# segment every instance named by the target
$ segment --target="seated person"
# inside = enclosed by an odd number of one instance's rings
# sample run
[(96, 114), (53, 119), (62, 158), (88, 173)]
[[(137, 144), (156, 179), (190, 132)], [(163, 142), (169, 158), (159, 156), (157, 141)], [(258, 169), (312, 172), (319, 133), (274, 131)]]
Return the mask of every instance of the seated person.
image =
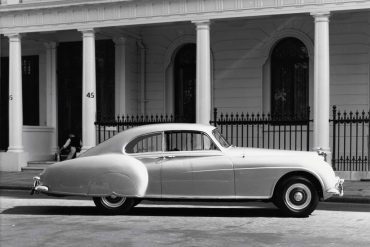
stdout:
[(80, 139), (75, 136), (73, 133), (69, 134), (69, 138), (66, 141), (66, 142), (60, 150), (60, 154), (64, 149), (68, 154), (66, 160), (72, 159), (76, 157), (76, 153), (80, 151), (81, 149), (82, 144)]

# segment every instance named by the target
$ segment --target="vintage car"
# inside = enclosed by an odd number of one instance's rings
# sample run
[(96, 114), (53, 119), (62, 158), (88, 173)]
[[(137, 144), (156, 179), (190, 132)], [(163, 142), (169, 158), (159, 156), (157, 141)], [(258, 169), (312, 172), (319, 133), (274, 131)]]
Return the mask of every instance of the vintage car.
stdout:
[(121, 132), (110, 139), (83, 153), (77, 158), (56, 163), (45, 169), (38, 177), (34, 177), (34, 191), (56, 196), (74, 195), (92, 197), (96, 206), (107, 213), (126, 213), (143, 199), (152, 200), (174, 199), (191, 200), (254, 200), (271, 201), (286, 215), (299, 217), (308, 215), (315, 210), (319, 201), (327, 199), (332, 195), (343, 195), (343, 180), (335, 176), (333, 169), (318, 152), (289, 151), (234, 147), (229, 144), (215, 127), (209, 125), (193, 124), (154, 124), (134, 128)]

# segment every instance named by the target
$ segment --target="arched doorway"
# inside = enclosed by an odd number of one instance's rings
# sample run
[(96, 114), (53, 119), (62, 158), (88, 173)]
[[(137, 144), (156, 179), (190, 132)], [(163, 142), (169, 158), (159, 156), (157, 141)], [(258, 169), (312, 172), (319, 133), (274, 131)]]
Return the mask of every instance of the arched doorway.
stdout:
[(175, 111), (175, 120), (178, 122), (186, 122), (193, 123), (195, 122), (196, 106), (195, 96), (196, 92), (196, 44), (184, 44), (178, 51), (175, 57), (174, 62), (174, 73)]
[(274, 48), (271, 54), (271, 113), (278, 115), (286, 115), (305, 116), (309, 102), (309, 57), (307, 49), (303, 42), (296, 38), (288, 37), (279, 41)]

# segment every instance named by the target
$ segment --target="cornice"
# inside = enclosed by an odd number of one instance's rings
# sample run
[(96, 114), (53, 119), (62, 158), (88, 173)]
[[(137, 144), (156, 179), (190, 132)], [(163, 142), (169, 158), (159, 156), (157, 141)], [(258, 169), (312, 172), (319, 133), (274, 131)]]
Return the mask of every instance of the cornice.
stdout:
[(16, 4), (0, 4), (0, 13), (3, 12), (13, 12), (31, 10), (37, 10), (55, 8), (60, 8), (84, 6), (88, 6), (92, 5), (112, 3), (125, 2), (131, 2), (136, 0), (49, 0), (51, 1), (32, 2), (28, 2)]
[(20, 32), (22, 33), (79, 29), (123, 26), (188, 21), (215, 20), (220, 19), (288, 14), (307, 14), (319, 12), (327, 12), (344, 11), (365, 9), (370, 10), (370, 1), (362, 0), (259, 0), (242, 1), (238, 0), (126, 0), (66, 0), (63, 1), (39, 2), (35, 3), (7, 5), (0, 5), (0, 33), (7, 33)]

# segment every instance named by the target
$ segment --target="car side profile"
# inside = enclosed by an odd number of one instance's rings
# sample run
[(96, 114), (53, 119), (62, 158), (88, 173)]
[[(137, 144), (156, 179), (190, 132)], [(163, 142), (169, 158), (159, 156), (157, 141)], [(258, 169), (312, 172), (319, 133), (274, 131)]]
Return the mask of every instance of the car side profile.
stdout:
[(41, 192), (53, 196), (74, 195), (91, 197), (98, 208), (107, 213), (126, 213), (143, 199), (152, 200), (174, 199), (191, 200), (255, 200), (272, 201), (284, 214), (297, 217), (308, 216), (315, 210), (320, 200), (324, 200), (332, 196), (343, 194), (343, 179), (336, 177), (332, 168), (318, 152), (311, 152), (232, 147), (214, 126), (195, 124), (152, 124), (133, 128), (122, 132), (82, 154), (76, 159), (56, 163), (45, 169), (39, 176), (34, 178), (34, 191)]

